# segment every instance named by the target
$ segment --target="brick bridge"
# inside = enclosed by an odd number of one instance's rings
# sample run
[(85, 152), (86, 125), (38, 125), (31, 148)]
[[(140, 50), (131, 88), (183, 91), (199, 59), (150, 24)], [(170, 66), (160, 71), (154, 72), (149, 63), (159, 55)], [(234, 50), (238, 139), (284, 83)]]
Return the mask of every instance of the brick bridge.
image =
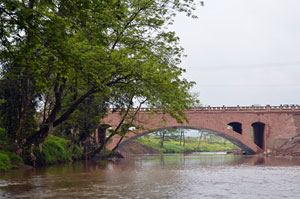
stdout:
[[(175, 119), (166, 114), (159, 113), (153, 114), (147, 111), (147, 109), (142, 109), (137, 113), (134, 125), (143, 126), (145, 130), (140, 130), (134, 133), (129, 133), (123, 140), (119, 147), (121, 147), (135, 138), (148, 134), (154, 131), (169, 128), (180, 128), (200, 130), (208, 132), (225, 138), (238, 146), (248, 154), (260, 153), (266, 151), (271, 151), (279, 147), (287, 141), (295, 136), (300, 134), (300, 105), (284, 106), (268, 106), (248, 106), (244, 107), (240, 106), (232, 107), (200, 107), (184, 111), (189, 121), (182, 124), (178, 124)], [(101, 122), (110, 125), (113, 129), (118, 125), (122, 117), (118, 112), (113, 113), (109, 112), (107, 117)], [(108, 146), (108, 148), (113, 148), (121, 137), (115, 136), (112, 141)]]

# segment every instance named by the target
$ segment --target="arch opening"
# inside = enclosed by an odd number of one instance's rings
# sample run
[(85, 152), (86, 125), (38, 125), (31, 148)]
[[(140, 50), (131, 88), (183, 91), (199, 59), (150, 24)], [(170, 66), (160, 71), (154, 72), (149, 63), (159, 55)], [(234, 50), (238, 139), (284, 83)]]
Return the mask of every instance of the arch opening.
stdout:
[(188, 129), (202, 131), (216, 135), (220, 137), (224, 138), (240, 148), (241, 150), (245, 151), (246, 154), (251, 155), (256, 153), (249, 147), (241, 141), (238, 139), (234, 137), (232, 137), (224, 133), (215, 131), (210, 129), (194, 127), (184, 126), (172, 126), (174, 127), (161, 128), (149, 131), (143, 132), (129, 138), (121, 143), (117, 149), (119, 149), (131, 141), (132, 141), (138, 138), (154, 132), (161, 131), (167, 129), (172, 129), (177, 128), (184, 129)]
[(264, 149), (265, 144), (264, 137), (265, 124), (260, 122), (256, 122), (251, 125), (253, 130), (253, 139), (255, 144), (262, 149)]
[(242, 134), (242, 124), (238, 122), (232, 122), (227, 124), (228, 128), (229, 129), (230, 129), (240, 134)]

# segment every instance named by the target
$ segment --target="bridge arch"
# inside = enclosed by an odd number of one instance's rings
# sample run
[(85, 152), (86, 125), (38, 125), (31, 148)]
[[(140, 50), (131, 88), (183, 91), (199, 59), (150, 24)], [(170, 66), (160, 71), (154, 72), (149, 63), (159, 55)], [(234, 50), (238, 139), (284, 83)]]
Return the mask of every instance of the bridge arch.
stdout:
[(116, 150), (120, 149), (121, 148), (125, 145), (134, 140), (145, 135), (158, 131), (168, 129), (172, 129), (177, 128), (186, 129), (197, 130), (207, 132), (224, 138), (228, 140), (234, 144), (239, 147), (248, 154), (251, 155), (256, 153), (249, 147), (238, 139), (234, 137), (228, 135), (222, 132), (220, 132), (213, 130), (205, 128), (194, 127), (190, 126), (171, 126), (169, 127), (160, 128), (148, 131), (142, 132), (138, 134), (127, 139), (120, 144)]

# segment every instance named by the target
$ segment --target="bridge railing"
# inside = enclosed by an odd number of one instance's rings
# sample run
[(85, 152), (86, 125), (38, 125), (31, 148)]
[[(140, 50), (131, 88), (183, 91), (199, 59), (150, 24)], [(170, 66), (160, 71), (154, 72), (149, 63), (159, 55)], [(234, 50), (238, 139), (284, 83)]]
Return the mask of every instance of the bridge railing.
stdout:
[(299, 111), (300, 113), (300, 107), (299, 105), (295, 105), (285, 106), (286, 105), (274, 106), (267, 105), (265, 106), (241, 106), (237, 105), (239, 106), (231, 106), (213, 107), (209, 106), (205, 107), (196, 107), (191, 110), (194, 111), (214, 111), (233, 112), (269, 112), (273, 111), (277, 112), (284, 111), (284, 112), (289, 111)]
[[(195, 107), (187, 111), (193, 111), (212, 112), (300, 112), (300, 105), (287, 105), (273, 106), (269, 105), (263, 106), (242, 106), (236, 105), (238, 106), (223, 106), (217, 107), (211, 106), (199, 107)], [(149, 108), (142, 108), (138, 111), (143, 112), (148, 112), (149, 110)], [(119, 112), (120, 110), (113, 109), (109, 110), (112, 112), (113, 111)], [(133, 108), (132, 111), (136, 111), (139, 109)], [(155, 110), (159, 112), (159, 109), (157, 109)]]

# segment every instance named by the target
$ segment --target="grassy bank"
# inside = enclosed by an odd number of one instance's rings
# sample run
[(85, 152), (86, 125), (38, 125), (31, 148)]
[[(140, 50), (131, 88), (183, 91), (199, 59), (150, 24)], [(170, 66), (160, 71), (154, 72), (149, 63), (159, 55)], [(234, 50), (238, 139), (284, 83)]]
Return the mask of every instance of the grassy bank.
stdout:
[[(42, 151), (37, 147), (33, 148), (33, 152), (36, 157), (35, 164), (38, 166), (56, 164), (54, 163), (65, 162), (74, 160), (78, 160), (82, 158), (82, 150), (78, 146), (72, 145), (70, 141), (62, 138), (51, 135), (49, 135), (45, 142), (43, 146)], [(22, 158), (10, 152), (7, 152), (3, 150), (0, 150), (0, 171), (5, 171), (10, 169), (17, 168), (21, 164), (25, 164)], [(28, 164), (32, 164), (32, 160), (27, 160), (26, 163)]]
[(18, 168), (18, 165), (23, 164), (24, 164), (23, 159), (20, 157), (10, 152), (0, 151), (0, 171), (5, 171), (9, 169), (16, 168)]
[(229, 141), (223, 142), (209, 142), (201, 141), (200, 145), (198, 150), (198, 140), (196, 139), (190, 139), (186, 141), (185, 146), (181, 145), (179, 141), (173, 140), (164, 141), (163, 147), (161, 149), (160, 144), (160, 139), (148, 137), (149, 138), (138, 138), (136, 141), (140, 143), (145, 145), (150, 146), (164, 153), (174, 153), (189, 152), (193, 152), (197, 151), (204, 152), (224, 151), (228, 151), (238, 149), (240, 149), (234, 145), (230, 142)]
[(4, 129), (0, 127), (0, 171), (5, 171), (9, 169), (16, 168), (18, 168), (19, 165), (24, 163), (22, 158), (14, 154), (15, 153), (8, 152), (7, 148), (11, 148), (11, 147), (7, 145), (7, 138)]

